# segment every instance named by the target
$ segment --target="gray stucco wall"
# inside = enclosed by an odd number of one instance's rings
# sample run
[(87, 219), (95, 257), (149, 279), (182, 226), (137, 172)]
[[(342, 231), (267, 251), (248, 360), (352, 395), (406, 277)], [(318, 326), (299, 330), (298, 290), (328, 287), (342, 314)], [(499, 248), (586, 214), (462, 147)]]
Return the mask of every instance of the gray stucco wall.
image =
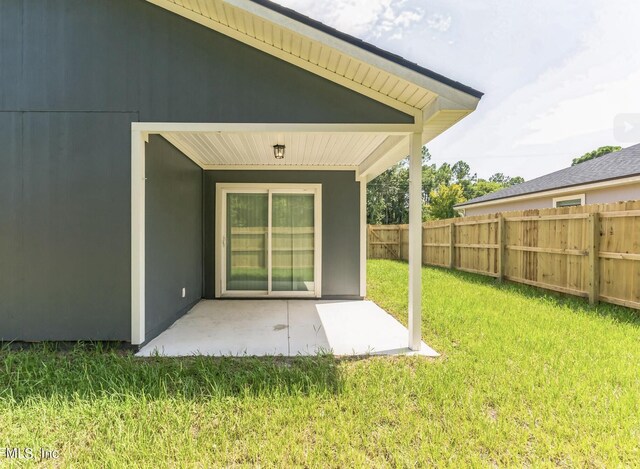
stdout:
[[(202, 254), (203, 212), (202, 208), (203, 170), (160, 136), (152, 136), (146, 147), (146, 294), (146, 340), (150, 340), (169, 326), (202, 297)], [(186, 296), (182, 299), (182, 288), (186, 288)]]
[[(2, 185), (0, 189), (0, 337), (5, 340), (75, 340), (79, 339), (130, 340), (130, 123), (134, 121), (205, 122), (332, 122), (411, 123), (411, 117), (154, 6), (143, 0), (2, 0), (0, 6), (0, 158)], [(325, 292), (353, 290), (339, 287), (345, 276), (353, 273), (350, 266), (337, 279), (327, 278)]]
[[(585, 194), (585, 204), (592, 204), (613, 203), (623, 201), (640, 200), (640, 183), (636, 183), (626, 185), (587, 190), (582, 190), (561, 195), (564, 196)], [(472, 216), (500, 212), (547, 208), (553, 208), (553, 202), (554, 196), (543, 196), (519, 201), (509, 201), (508, 199), (501, 203), (484, 207), (467, 207), (465, 213), (466, 216)]]
[(205, 285), (204, 292), (206, 298), (215, 298), (215, 263), (216, 259), (215, 232), (216, 183), (222, 182), (247, 183), (307, 183), (322, 184), (322, 297), (359, 297), (359, 247), (360, 243), (359, 232), (359, 183), (355, 181), (355, 173), (351, 171), (248, 171), (205, 171), (205, 249), (204, 253)]

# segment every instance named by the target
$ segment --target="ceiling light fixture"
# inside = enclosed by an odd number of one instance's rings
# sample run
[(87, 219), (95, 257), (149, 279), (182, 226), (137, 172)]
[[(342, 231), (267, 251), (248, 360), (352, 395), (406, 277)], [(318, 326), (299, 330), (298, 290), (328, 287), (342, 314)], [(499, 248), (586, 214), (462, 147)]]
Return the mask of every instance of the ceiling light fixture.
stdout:
[(274, 157), (277, 159), (284, 159), (285, 155), (285, 145), (283, 145), (277, 144), (273, 146), (274, 153)]

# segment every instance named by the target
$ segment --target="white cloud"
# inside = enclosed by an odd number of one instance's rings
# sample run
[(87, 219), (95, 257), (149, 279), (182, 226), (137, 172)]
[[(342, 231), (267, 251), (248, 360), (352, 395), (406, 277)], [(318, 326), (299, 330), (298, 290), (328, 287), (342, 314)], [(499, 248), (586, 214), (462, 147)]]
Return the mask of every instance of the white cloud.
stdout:
[[(579, 48), (565, 58), (561, 63), (555, 64), (539, 75), (529, 77), (529, 83), (503, 96), (498, 96), (503, 89), (485, 89), (487, 94), (477, 111), (464, 122), (430, 144), (432, 154), (441, 156), (443, 160), (466, 159), (485, 176), (497, 171), (521, 175), (529, 179), (567, 166), (572, 158), (603, 145), (615, 144), (626, 146), (632, 142), (618, 142), (613, 136), (614, 117), (621, 113), (640, 113), (640, 56), (636, 53), (640, 35), (636, 27), (640, 14), (640, 7), (630, 0), (610, 0), (612, 2), (596, 4), (594, 23), (570, 33), (580, 35)], [(531, 56), (519, 58), (519, 66), (526, 67), (527, 61), (543, 61), (549, 52), (542, 49), (531, 52)], [(507, 63), (498, 64), (507, 71)]]
[(559, 142), (565, 139), (612, 128), (615, 116), (622, 113), (640, 113), (640, 69), (616, 81), (597, 84), (586, 94), (561, 100), (526, 125), (525, 130), (532, 132), (517, 141), (515, 145), (535, 145)]
[(451, 15), (446, 15), (435, 13), (428, 16), (426, 22), (428, 27), (437, 31), (444, 32), (448, 31), (451, 27), (452, 19)]
[(389, 33), (392, 38), (402, 38), (404, 30), (419, 22), (423, 17), (423, 11), (418, 7), (407, 7), (407, 0), (327, 0), (320, 2), (313, 0), (280, 0), (280, 3), (291, 8), (309, 15), (344, 32), (363, 38), (377, 38)]

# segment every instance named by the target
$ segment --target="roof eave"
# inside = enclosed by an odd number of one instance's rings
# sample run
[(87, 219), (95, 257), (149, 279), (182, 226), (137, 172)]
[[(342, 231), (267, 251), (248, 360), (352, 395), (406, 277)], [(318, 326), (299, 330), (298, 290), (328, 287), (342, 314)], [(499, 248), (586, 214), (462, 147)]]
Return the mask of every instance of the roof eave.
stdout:
[[(408, 60), (398, 55), (385, 50), (365, 41), (336, 29), (321, 22), (296, 11), (273, 2), (269, 0), (248, 0), (248, 1), (262, 6), (317, 30), (321, 31), (345, 42), (411, 70), (424, 76), (438, 81), (446, 85), (479, 99), (483, 97), (484, 93), (469, 86), (463, 84)], [(232, 0), (227, 0), (231, 5), (236, 3)], [(240, 0), (238, 4), (243, 2), (245, 0)]]
[[(536, 198), (547, 195), (554, 195), (565, 192), (573, 192), (578, 189), (585, 190), (596, 188), (618, 185), (622, 185), (640, 182), (640, 173), (636, 173), (630, 175), (593, 181), (586, 183), (580, 183), (548, 189), (492, 199), (478, 202), (468, 201), (461, 204), (454, 205), (454, 208), (465, 208), (478, 207), (497, 204), (507, 201), (511, 201), (532, 198)], [(605, 184), (610, 182), (616, 182), (616, 184)]]

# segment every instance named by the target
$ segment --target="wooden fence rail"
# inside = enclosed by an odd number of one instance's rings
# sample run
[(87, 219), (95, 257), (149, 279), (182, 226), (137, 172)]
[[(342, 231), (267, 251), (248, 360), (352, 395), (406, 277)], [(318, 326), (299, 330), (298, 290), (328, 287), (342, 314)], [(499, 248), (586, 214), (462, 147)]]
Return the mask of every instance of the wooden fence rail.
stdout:
[[(427, 222), (423, 224), (422, 263), (476, 273), (587, 298), (592, 303), (602, 301), (640, 309), (640, 201), (553, 209), (530, 210)], [(368, 258), (408, 259), (408, 225), (368, 225)]]

